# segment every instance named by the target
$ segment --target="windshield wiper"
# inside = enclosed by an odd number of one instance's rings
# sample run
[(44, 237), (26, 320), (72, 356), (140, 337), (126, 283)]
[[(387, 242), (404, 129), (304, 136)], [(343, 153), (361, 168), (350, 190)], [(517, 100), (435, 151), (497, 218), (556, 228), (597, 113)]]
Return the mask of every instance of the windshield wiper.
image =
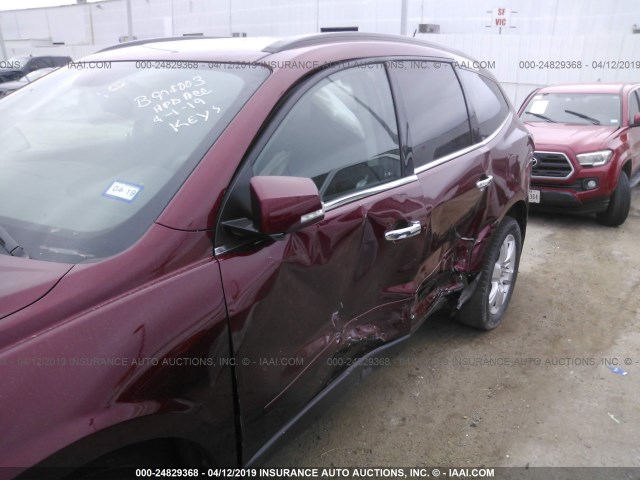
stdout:
[(4, 228), (0, 226), (0, 245), (7, 251), (9, 255), (17, 257), (26, 258), (30, 258), (28, 254), (25, 249), (18, 244)]
[(526, 111), (523, 113), (537, 117), (552, 123), (557, 123), (557, 122), (548, 117), (541, 114), (535, 113), (528, 111)]
[(589, 121), (593, 123), (595, 125), (601, 125), (600, 121), (594, 118), (581, 113), (570, 110), (563, 110), (567, 113), (574, 115)]

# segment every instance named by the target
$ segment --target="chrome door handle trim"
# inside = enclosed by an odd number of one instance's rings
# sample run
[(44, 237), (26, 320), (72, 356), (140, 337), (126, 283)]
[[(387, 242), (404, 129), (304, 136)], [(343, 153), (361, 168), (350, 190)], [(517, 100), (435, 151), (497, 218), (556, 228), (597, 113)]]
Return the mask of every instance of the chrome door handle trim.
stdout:
[(400, 240), (418, 235), (422, 229), (421, 223), (418, 221), (412, 221), (408, 227), (403, 228), (386, 232), (385, 235), (385, 239), (388, 241), (395, 241)]
[(479, 180), (476, 183), (476, 187), (482, 191), (491, 184), (493, 180), (493, 176), (491, 175), (487, 177), (487, 178)]

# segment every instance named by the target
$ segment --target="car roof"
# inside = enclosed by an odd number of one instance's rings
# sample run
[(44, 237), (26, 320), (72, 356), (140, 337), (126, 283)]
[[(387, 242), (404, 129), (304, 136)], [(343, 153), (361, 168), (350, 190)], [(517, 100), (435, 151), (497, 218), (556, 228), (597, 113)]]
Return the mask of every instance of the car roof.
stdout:
[(396, 35), (356, 32), (339, 32), (307, 35), (287, 38), (261, 37), (236, 38), (192, 37), (164, 38), (139, 40), (109, 47), (80, 61), (119, 61), (146, 60), (224, 62), (258, 62), (277, 57), (278, 62), (304, 57), (308, 54), (319, 60), (323, 58), (328, 61), (344, 58), (358, 58), (390, 55), (407, 54), (473, 62), (472, 58), (462, 53), (437, 44), (410, 37)]
[(269, 38), (261, 37), (247, 38), (180, 37), (174, 38), (140, 40), (116, 45), (106, 48), (83, 60), (94, 60), (95, 56), (102, 60), (143, 60), (208, 61), (229, 61), (233, 59), (240, 61), (257, 61), (269, 54), (261, 50), (276, 40)]
[(548, 86), (540, 89), (537, 93), (597, 93), (620, 94), (626, 89), (631, 88), (636, 86), (640, 86), (640, 84), (626, 83), (578, 83), (576, 84), (568, 84)]

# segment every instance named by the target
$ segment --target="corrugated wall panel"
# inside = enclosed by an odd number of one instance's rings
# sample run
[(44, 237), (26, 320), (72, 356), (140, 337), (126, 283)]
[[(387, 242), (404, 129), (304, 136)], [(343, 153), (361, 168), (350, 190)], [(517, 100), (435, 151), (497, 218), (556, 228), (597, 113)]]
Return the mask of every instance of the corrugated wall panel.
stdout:
[[(636, 0), (505, 0), (498, 2), (486, 0), (458, 0), (446, 3), (436, 0), (408, 0), (407, 32), (411, 35), (421, 22), (440, 25), (441, 34), (421, 35), (426, 39), (464, 51), (479, 60), (496, 63), (492, 70), (516, 105), (534, 87), (553, 83), (601, 81), (640, 81), (640, 35), (631, 34), (633, 24), (640, 24), (640, 3)], [(401, 27), (401, 0), (132, 0), (133, 8), (134, 35), (140, 38), (200, 33), (212, 36), (227, 36), (234, 32), (242, 32), (250, 36), (286, 36), (317, 32), (322, 27), (358, 26), (361, 31), (399, 34)], [(0, 13), (0, 20), (10, 55), (46, 52), (78, 56), (117, 43), (127, 32), (125, 0), (109, 0), (92, 4)], [(511, 28), (489, 28), (493, 8), (500, 6), (511, 10)], [(581, 68), (549, 68), (537, 63), (551, 60), (583, 62)], [(48, 39), (67, 44), (60, 47), (44, 47), (33, 39)], [(618, 65), (620, 60), (632, 63)]]
[[(90, 13), (90, 9), (85, 6), (78, 8), (73, 6), (50, 9), (47, 10), (48, 35), (45, 38), (50, 38), (52, 42), (62, 42), (73, 45), (91, 43), (90, 21), (89, 17)], [(70, 29), (67, 27), (70, 22), (74, 27)]]
[[(47, 13), (48, 9), (36, 9), (22, 12), (16, 16), (17, 24), (13, 34), (18, 36), (14, 38), (27, 39), (40, 39), (49, 38), (50, 34), (47, 19)], [(10, 38), (10, 31), (3, 34), (8, 38)]]
[[(156, 0), (153, 2), (132, 2), (132, 19), (135, 26), (134, 35), (140, 38), (146, 38), (161, 37), (165, 35), (164, 18), (171, 18), (171, 2), (167, 0)], [(121, 27), (122, 35), (127, 35), (127, 27), (126, 24)]]
[[(523, 88), (508, 88), (512, 99), (515, 103), (520, 102), (528, 92), (536, 86), (563, 83), (594, 82), (640, 82), (640, 36), (629, 34), (592, 36), (545, 36), (522, 35), (518, 36), (474, 35), (425, 35), (421, 37), (440, 44), (463, 51), (480, 61), (495, 62), (495, 68), (489, 69), (502, 83), (517, 86), (522, 84)], [(570, 63), (565, 63), (566, 69), (554, 62), (577, 62), (572, 67)], [(614, 65), (616, 60), (625, 60), (625, 64)], [(602, 63), (603, 67), (593, 68)]]
[(94, 43), (98, 48), (118, 43), (118, 38), (127, 34), (126, 10), (124, 2), (110, 2), (92, 6), (92, 28)]
[(316, 31), (317, 25), (317, 2), (313, 0), (297, 0), (289, 2), (285, 2), (274, 0), (232, 0), (232, 28), (234, 32), (245, 32), (252, 36), (277, 36), (298, 35)]
[(163, 21), (167, 36), (181, 36), (185, 34), (194, 34), (201, 33), (208, 36), (229, 36), (231, 32), (229, 21), (230, 17), (229, 2), (227, 1), (206, 2), (202, 0), (191, 1), (187, 0), (170, 0), (166, 2), (169, 8), (164, 12)]

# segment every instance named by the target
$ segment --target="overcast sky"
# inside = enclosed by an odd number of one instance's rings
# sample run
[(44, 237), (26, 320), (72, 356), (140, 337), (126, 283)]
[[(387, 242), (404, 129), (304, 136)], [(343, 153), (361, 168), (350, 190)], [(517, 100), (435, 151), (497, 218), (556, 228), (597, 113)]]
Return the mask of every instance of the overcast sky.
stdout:
[(0, 0), (0, 10), (10, 10), (54, 6), (74, 4), (77, 3), (76, 0)]

